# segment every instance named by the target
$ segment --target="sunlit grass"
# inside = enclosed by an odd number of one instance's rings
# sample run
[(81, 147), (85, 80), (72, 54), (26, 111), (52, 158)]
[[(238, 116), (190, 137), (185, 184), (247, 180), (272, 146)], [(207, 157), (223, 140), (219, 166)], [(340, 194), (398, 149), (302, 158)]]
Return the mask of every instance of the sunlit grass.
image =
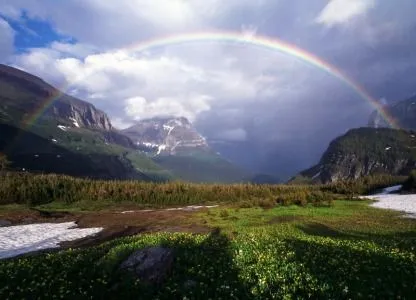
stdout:
[[(8, 283), (0, 288), (0, 298), (20, 299), (41, 297), (98, 298), (116, 299), (132, 297), (150, 299), (234, 299), (351, 298), (379, 299), (392, 298), (412, 299), (416, 288), (416, 220), (400, 218), (400, 213), (368, 207), (369, 201), (335, 201), (332, 207), (300, 207), (296, 206), (278, 207), (270, 209), (221, 207), (201, 212), (194, 216), (193, 221), (207, 224), (213, 227), (219, 227), (223, 234), (195, 235), (184, 233), (156, 233), (115, 240), (94, 248), (66, 251), (33, 257), (0, 261), (0, 281)], [(167, 281), (160, 287), (154, 288), (143, 285), (126, 274), (118, 271), (117, 265), (133, 251), (144, 247), (161, 245), (174, 249), (176, 256), (173, 269)], [(190, 287), (184, 283), (189, 280), (195, 282)]]

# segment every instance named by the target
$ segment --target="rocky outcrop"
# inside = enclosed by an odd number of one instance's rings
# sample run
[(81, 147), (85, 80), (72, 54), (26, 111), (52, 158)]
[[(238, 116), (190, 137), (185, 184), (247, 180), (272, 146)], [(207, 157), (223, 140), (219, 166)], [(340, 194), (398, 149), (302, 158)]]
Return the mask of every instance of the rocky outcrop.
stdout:
[(7, 107), (6, 111), (12, 111), (14, 120), (19, 113), (26, 117), (37, 112), (42, 110), (44, 106), (52, 102), (51, 106), (39, 117), (52, 117), (72, 126), (104, 130), (109, 130), (113, 129), (110, 120), (106, 114), (91, 104), (61, 92), (41, 79), (33, 75), (18, 69), (8, 66), (0, 64), (0, 84), (1, 88), (0, 99), (0, 105)]
[(173, 254), (173, 250), (167, 248), (159, 247), (151, 247), (136, 251), (129, 256), (120, 266), (120, 270), (121, 269), (127, 270), (133, 273), (139, 279), (143, 282), (150, 284), (158, 284), (162, 283), (172, 268), (174, 256)]
[(177, 118), (171, 117), (173, 118), (155, 118), (143, 120), (128, 128), (122, 131), (126, 135), (132, 139), (142, 150), (155, 152), (157, 154), (170, 154), (172, 155), (183, 152), (192, 151), (196, 149), (201, 150), (208, 150), (209, 148), (205, 139), (192, 125), (187, 119), (182, 117)]
[(52, 105), (46, 112), (47, 115), (52, 116), (58, 119), (68, 121), (73, 127), (80, 127), (93, 129), (108, 130), (108, 131), (113, 129), (112, 125), (109, 118), (105, 113), (100, 110), (96, 109), (93, 105), (68, 96), (64, 96), (57, 99)]
[(328, 148), (317, 165), (300, 173), (300, 177), (308, 178), (312, 181), (325, 183), (348, 179), (356, 179), (365, 176), (377, 174), (406, 175), (416, 166), (416, 140), (415, 133), (407, 131), (382, 128), (384, 129), (361, 128), (351, 130), (344, 135), (331, 142)]

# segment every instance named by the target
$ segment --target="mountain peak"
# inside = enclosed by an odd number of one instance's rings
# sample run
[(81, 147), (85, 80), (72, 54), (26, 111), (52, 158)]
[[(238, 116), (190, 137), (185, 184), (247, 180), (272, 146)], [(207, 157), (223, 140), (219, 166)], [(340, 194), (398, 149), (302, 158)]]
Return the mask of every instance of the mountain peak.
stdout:
[(158, 154), (175, 154), (179, 152), (187, 152), (195, 150), (205, 150), (209, 149), (208, 145), (204, 137), (196, 130), (188, 119), (184, 117), (155, 117), (148, 119), (143, 119), (132, 126), (123, 130), (123, 133), (131, 138), (137, 145), (145, 150), (154, 151)]

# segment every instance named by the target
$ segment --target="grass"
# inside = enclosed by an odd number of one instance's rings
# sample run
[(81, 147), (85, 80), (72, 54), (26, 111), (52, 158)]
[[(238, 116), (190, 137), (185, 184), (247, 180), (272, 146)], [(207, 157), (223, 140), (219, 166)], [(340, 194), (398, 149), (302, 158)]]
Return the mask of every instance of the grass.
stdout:
[[(114, 240), (93, 248), (61, 251), (37, 256), (12, 259), (0, 261), (0, 281), (7, 283), (0, 287), (0, 299), (45, 298), (68, 298), (85, 299), (89, 298), (124, 299), (290, 299), (320, 298), (383, 299), (389, 298), (412, 299), (416, 291), (416, 221), (399, 217), (401, 213), (369, 207), (370, 201), (335, 201), (331, 207), (299, 206), (276, 207), (271, 209), (253, 208), (221, 207), (200, 212), (194, 215), (193, 222), (219, 228), (210, 235), (197, 235), (182, 233), (155, 233)], [(162, 245), (175, 250), (174, 266), (167, 280), (162, 286), (156, 287), (143, 285), (128, 274), (119, 271), (117, 265), (133, 251), (148, 246)]]

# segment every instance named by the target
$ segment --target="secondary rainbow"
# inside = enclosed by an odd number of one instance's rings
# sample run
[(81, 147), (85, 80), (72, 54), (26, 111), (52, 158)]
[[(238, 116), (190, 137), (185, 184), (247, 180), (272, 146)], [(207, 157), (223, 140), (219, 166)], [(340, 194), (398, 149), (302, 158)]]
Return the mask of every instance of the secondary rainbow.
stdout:
[[(246, 45), (284, 54), (297, 59), (301, 61), (317, 68), (340, 80), (359, 95), (363, 99), (371, 104), (392, 128), (399, 128), (398, 124), (392, 116), (390, 116), (381, 103), (375, 99), (359, 84), (350, 78), (336, 67), (325, 61), (319, 57), (296, 46), (275, 38), (257, 35), (250, 35), (239, 32), (227, 32), (221, 31), (219, 32), (205, 32), (187, 33), (161, 37), (141, 42), (113, 51), (128, 51), (137, 53), (173, 45), (181, 45), (195, 43), (221, 43)], [(26, 122), (27, 126), (32, 125), (44, 112), (61, 94), (57, 94), (44, 100), (34, 113), (30, 117)], [(77, 82), (72, 82), (62, 90), (65, 92), (69, 86)], [(77, 79), (77, 81), (84, 80), (87, 75)]]

